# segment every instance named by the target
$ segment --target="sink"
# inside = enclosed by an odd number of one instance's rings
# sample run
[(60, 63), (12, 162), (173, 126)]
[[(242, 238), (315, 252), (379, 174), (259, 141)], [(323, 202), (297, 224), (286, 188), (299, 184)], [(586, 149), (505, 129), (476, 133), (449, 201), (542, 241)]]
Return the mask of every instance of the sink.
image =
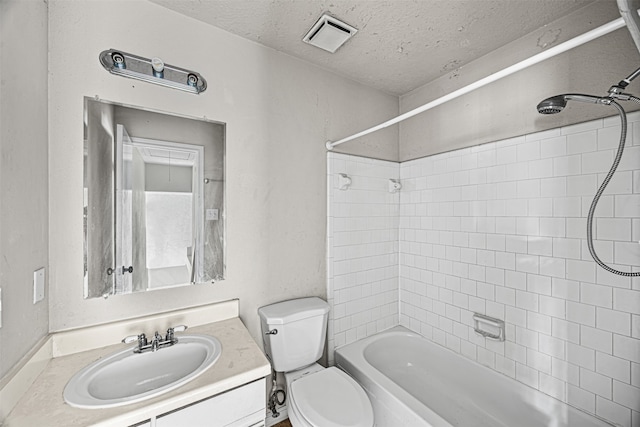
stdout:
[(177, 344), (152, 352), (134, 353), (135, 346), (115, 353), (100, 359), (77, 372), (66, 385), (63, 395), (67, 405), (80, 408), (110, 408), (134, 403), (155, 397), (181, 386), (198, 377), (214, 364), (220, 356), (222, 348), (218, 339), (205, 335), (181, 335)]

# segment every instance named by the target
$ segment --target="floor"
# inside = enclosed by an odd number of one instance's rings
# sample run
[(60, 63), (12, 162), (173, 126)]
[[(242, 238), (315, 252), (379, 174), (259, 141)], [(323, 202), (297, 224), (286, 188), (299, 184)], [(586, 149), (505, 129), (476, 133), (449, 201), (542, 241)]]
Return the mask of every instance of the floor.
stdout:
[(271, 427), (292, 427), (292, 426), (288, 418), (284, 420), (273, 426)]

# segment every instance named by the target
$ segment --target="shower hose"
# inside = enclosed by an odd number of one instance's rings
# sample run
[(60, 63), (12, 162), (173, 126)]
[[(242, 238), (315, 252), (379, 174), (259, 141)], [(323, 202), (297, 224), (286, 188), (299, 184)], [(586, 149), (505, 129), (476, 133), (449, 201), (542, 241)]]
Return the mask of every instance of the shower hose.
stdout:
[[(589, 252), (597, 264), (605, 270), (618, 275), (628, 277), (636, 277), (640, 276), (640, 272), (625, 272), (614, 269), (603, 262), (596, 253), (593, 242), (593, 220), (596, 207), (599, 200), (613, 176), (621, 160), (623, 154), (627, 132), (627, 120), (625, 111), (621, 105), (614, 100), (609, 103), (617, 109), (621, 120), (621, 130), (620, 141), (614, 161), (610, 169), (595, 195), (590, 206), (587, 218), (587, 240)], [(640, 104), (640, 98), (632, 96), (628, 99)]]

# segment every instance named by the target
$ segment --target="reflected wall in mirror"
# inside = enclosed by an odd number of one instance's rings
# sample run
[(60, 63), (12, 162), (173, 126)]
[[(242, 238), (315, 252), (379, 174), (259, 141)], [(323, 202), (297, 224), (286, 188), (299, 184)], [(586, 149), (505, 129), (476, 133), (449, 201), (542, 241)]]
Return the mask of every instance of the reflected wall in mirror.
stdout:
[(225, 273), (224, 242), (225, 124), (163, 113), (85, 97), (84, 127), (84, 297), (89, 298), (151, 290), (221, 280)]

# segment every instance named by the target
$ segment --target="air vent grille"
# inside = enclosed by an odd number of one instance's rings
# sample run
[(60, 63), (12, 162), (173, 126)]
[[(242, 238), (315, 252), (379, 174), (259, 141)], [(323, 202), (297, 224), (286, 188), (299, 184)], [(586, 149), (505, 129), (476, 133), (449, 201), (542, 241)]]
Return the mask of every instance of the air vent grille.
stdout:
[(333, 53), (359, 30), (325, 13), (314, 25), (303, 38), (303, 42), (307, 43), (327, 51)]

